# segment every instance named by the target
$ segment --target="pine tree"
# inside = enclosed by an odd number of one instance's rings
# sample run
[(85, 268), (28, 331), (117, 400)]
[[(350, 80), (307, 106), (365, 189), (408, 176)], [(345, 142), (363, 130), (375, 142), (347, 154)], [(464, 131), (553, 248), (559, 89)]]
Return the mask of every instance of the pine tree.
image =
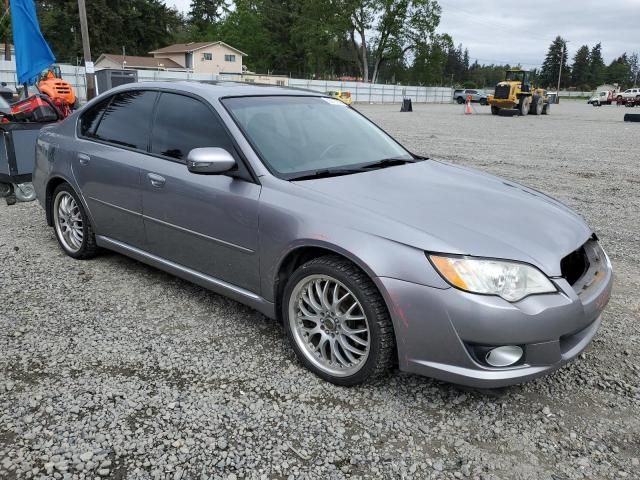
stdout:
[(579, 48), (574, 57), (571, 78), (573, 86), (576, 86), (580, 90), (590, 90), (589, 82), (590, 66), (590, 51), (588, 45), (584, 45)]
[(622, 53), (624, 54), (612, 61), (610, 65), (606, 69), (605, 77), (608, 84), (618, 84), (624, 87), (632, 81), (631, 67), (626, 53)]
[(590, 55), (590, 65), (589, 69), (590, 73), (589, 78), (589, 83), (595, 87), (596, 87), (604, 82), (605, 70), (605, 66), (601, 50), (601, 43), (597, 43), (592, 49)]
[(540, 81), (542, 85), (547, 87), (557, 85), (558, 78), (560, 71), (560, 65), (562, 62), (561, 88), (566, 87), (570, 80), (570, 70), (568, 64), (567, 42), (561, 36), (557, 36), (550, 46), (541, 70), (540, 77)]

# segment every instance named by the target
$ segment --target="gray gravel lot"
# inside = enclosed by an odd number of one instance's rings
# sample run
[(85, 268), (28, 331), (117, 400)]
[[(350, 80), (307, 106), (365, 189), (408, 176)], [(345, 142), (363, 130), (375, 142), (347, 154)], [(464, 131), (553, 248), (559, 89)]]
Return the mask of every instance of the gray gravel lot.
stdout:
[(297, 364), (280, 325), (243, 306), (124, 257), (109, 252), (90, 262), (73, 261), (61, 252), (37, 202), (0, 209), (0, 478), (410, 478), (555, 479), (640, 478), (640, 171), (639, 124), (624, 124), (621, 117), (628, 109), (609, 107), (596, 108), (568, 101), (554, 107), (550, 117), (503, 118), (491, 116), (487, 107), (476, 106), (477, 115), (465, 116), (458, 105), (415, 105), (413, 113), (399, 113), (399, 106), (362, 105), (357, 107), (417, 152), (499, 174), (554, 195), (582, 213), (598, 233), (616, 268), (616, 284), (600, 333), (578, 361), (543, 379), (495, 392), (477, 392), (398, 372), (372, 385), (348, 389), (323, 382)]

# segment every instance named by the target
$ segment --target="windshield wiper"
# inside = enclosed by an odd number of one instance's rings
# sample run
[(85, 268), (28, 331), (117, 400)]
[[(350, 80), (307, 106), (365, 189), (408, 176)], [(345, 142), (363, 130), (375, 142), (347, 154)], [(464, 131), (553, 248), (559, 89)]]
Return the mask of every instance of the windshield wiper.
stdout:
[(289, 181), (305, 180), (312, 179), (327, 178), (336, 176), (347, 175), (362, 172), (362, 169), (359, 168), (355, 169), (323, 169), (301, 175), (288, 178)]
[(417, 156), (416, 158), (387, 158), (364, 165), (359, 168), (363, 169), (363, 170), (379, 168), (383, 168), (411, 163), (416, 163), (425, 159)]

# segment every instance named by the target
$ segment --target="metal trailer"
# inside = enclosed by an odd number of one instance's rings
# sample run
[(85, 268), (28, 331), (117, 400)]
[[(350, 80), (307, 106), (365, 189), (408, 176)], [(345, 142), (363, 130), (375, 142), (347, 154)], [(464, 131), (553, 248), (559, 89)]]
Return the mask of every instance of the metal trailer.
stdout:
[(5, 197), (8, 206), (14, 204), (18, 201), (30, 201), (35, 199), (35, 193), (31, 184), (35, 157), (36, 140), (41, 128), (47, 125), (47, 123), (26, 122), (20, 123), (0, 123), (0, 197)]
[(125, 84), (138, 82), (137, 70), (103, 69), (96, 72), (97, 88), (98, 86), (97, 93), (101, 94), (113, 88)]

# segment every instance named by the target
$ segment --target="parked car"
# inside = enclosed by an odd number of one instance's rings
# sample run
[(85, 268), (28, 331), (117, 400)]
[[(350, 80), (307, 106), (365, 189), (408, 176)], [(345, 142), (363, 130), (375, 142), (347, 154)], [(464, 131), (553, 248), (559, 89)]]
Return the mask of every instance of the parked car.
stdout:
[(487, 105), (488, 103), (487, 95), (484, 91), (480, 90), (472, 89), (465, 89), (463, 90), (455, 90), (453, 97), (458, 104), (462, 104), (466, 102), (468, 96), (471, 96), (471, 101), (479, 103), (482, 105)]
[(568, 207), (536, 190), (468, 168), (414, 155), (360, 113), (335, 99), (315, 93), (271, 87), (218, 86), (183, 82), (129, 84), (110, 90), (61, 123), (40, 132), (33, 182), (41, 205), (63, 251), (74, 259), (92, 259), (100, 247), (119, 252), (242, 302), (273, 318), (280, 318), (300, 362), (326, 380), (342, 385), (355, 385), (387, 372), (395, 362), (401, 370), (472, 386), (495, 387), (521, 382), (550, 372), (576, 357), (596, 334), (611, 291), (612, 267), (594, 232)]

